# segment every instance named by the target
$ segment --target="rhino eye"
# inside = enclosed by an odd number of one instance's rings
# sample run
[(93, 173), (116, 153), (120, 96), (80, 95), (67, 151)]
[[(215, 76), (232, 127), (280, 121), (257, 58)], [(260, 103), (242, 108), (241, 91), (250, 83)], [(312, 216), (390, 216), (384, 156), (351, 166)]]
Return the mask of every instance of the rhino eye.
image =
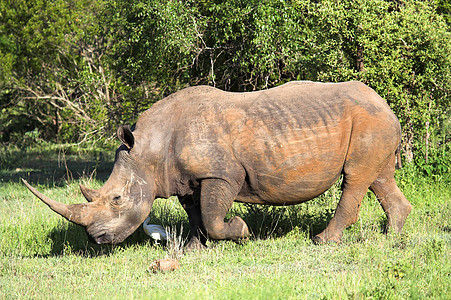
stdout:
[(120, 202), (121, 198), (121, 196), (116, 196), (113, 198), (113, 202), (117, 202), (115, 203)]

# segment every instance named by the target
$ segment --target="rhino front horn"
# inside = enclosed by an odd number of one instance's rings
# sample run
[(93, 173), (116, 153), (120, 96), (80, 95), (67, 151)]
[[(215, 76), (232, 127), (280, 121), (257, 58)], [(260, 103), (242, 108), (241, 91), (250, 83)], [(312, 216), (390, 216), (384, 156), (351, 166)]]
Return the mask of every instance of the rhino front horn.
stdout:
[(79, 225), (86, 226), (89, 224), (86, 221), (86, 217), (85, 217), (87, 210), (87, 204), (79, 204), (67, 205), (53, 200), (44, 195), (31, 186), (26, 180), (22, 179), (23, 182), (30, 191), (37, 197), (47, 205), (54, 211), (68, 220)]

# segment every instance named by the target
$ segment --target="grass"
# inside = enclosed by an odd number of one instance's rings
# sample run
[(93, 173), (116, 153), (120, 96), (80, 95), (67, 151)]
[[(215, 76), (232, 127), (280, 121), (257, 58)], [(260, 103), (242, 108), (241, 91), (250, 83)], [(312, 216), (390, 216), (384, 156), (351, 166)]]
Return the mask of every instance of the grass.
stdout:
[[(325, 228), (333, 213), (340, 193), (337, 185), (319, 198), (297, 206), (278, 208), (235, 204), (229, 216), (240, 215), (250, 226), (253, 235), (248, 242), (241, 245), (228, 241), (210, 242), (207, 250), (180, 255), (177, 247), (187, 238), (189, 226), (186, 215), (176, 199), (160, 199), (155, 202), (151, 215), (152, 223), (170, 227), (179, 240), (167, 245), (155, 245), (141, 228), (122, 244), (114, 246), (100, 246), (89, 243), (83, 229), (66, 221), (51, 211), (19, 183), (19, 178), (24, 177), (46, 194), (65, 203), (75, 203), (83, 201), (77, 185), (81, 182), (92, 187), (99, 187), (108, 176), (112, 157), (107, 152), (74, 150), (46, 146), (44, 151), (37, 150), (22, 152), (17, 149), (6, 149), (8, 160), (2, 159), (0, 190), (0, 299), (31, 298), (80, 298), (223, 299), (393, 299), (420, 298), (449, 299), (451, 282), (451, 183), (444, 178), (434, 181), (420, 176), (407, 166), (396, 174), (401, 189), (415, 207), (406, 223), (404, 233), (384, 235), (385, 217), (373, 195), (368, 193), (364, 200), (359, 221), (345, 231), (342, 244), (314, 246), (310, 238)], [(179, 271), (153, 274), (148, 269), (153, 260), (177, 255), (181, 265)]]

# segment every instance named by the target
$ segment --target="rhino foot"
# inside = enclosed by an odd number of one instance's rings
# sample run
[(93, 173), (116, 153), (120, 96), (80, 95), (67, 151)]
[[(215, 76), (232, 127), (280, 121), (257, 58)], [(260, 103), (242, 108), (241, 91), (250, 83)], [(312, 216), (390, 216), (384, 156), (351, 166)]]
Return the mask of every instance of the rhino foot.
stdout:
[(323, 232), (317, 235), (312, 238), (313, 243), (317, 245), (328, 243), (330, 243), (339, 244), (341, 241), (341, 239), (335, 236), (330, 237), (326, 238), (325, 235), (327, 235)]
[(247, 243), (249, 241), (249, 237), (245, 237), (247, 238), (240, 238), (236, 240), (234, 240), (235, 243), (239, 245), (243, 245)]
[(325, 240), (324, 240), (318, 235), (314, 236), (312, 239), (313, 243), (317, 245), (325, 243)]
[(184, 250), (185, 253), (190, 252), (192, 252), (198, 250), (203, 250), (207, 248), (199, 239), (198, 237), (194, 236), (193, 236), (185, 247)]
[(239, 242), (240, 240), (247, 239), (247, 238), (250, 234), (249, 230), (247, 225), (243, 219), (237, 216), (234, 216), (228, 221), (229, 231), (231, 234), (230, 239), (235, 240), (233, 241)]

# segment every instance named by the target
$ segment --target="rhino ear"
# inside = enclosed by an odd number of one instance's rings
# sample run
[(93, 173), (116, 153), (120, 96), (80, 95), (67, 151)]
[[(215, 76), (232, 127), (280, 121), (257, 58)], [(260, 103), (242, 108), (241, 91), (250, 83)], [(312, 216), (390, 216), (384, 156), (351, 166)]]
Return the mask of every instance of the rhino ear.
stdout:
[(130, 150), (134, 145), (134, 136), (128, 125), (124, 125), (119, 127), (117, 133), (118, 137), (123, 144)]

